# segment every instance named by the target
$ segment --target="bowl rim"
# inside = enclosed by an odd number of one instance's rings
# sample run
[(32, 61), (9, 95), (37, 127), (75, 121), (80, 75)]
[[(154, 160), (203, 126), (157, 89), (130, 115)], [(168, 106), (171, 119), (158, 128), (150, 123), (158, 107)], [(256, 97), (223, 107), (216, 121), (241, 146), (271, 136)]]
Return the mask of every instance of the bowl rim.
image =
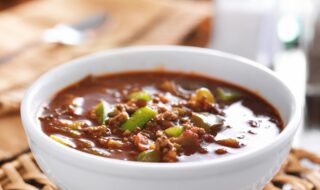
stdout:
[[(301, 107), (292, 92), (283, 81), (267, 68), (256, 62), (239, 56), (215, 50), (205, 48), (167, 45), (159, 45), (155, 46), (141, 46), (121, 48), (114, 49), (91, 54), (69, 61), (50, 70), (37, 79), (27, 91), (21, 104), (21, 117), (23, 122), (23, 126), (28, 136), (29, 140), (34, 140), (40, 146), (46, 146), (47, 153), (53, 154), (59, 159), (63, 159), (61, 156), (78, 159), (78, 162), (71, 161), (69, 160), (69, 164), (84, 167), (87, 169), (96, 169), (103, 165), (126, 169), (139, 169), (142, 171), (150, 170), (165, 171), (174, 170), (183, 172), (184, 171), (190, 171), (190, 169), (202, 169), (214, 167), (223, 168), (228, 165), (233, 164), (238, 164), (239, 162), (263, 155), (263, 152), (267, 152), (273, 149), (283, 143), (289, 138), (293, 136), (301, 119)], [(290, 117), (283, 131), (274, 139), (265, 145), (255, 149), (246, 151), (242, 153), (224, 157), (223, 158), (200, 161), (176, 163), (150, 163), (120, 160), (109, 158), (101, 157), (70, 148), (55, 142), (52, 140), (40, 130), (32, 130), (31, 128), (39, 125), (35, 118), (30, 117), (29, 113), (36, 111), (32, 109), (32, 102), (36, 93), (42, 93), (37, 91), (38, 88), (49, 80), (50, 76), (54, 76), (58, 72), (69, 69), (80, 63), (86, 64), (89, 62), (98, 58), (122, 55), (128, 53), (150, 52), (151, 51), (159, 51), (157, 52), (173, 51), (210, 54), (210, 55), (220, 57), (224, 59), (229, 59), (249, 65), (270, 75), (278, 81), (283, 87), (288, 95), (289, 93), (292, 104)], [(85, 162), (89, 164), (83, 164), (82, 162)]]

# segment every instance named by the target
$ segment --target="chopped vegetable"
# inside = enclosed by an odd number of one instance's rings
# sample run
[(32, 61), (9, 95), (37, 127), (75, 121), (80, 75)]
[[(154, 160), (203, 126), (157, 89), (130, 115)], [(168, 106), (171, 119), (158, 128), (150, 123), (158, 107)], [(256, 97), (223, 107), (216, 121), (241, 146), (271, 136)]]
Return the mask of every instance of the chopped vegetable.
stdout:
[(157, 112), (148, 107), (142, 107), (133, 113), (131, 117), (123, 124), (122, 123), (121, 129), (126, 130), (128, 130), (132, 132), (135, 128), (139, 127), (141, 128), (151, 119), (157, 114)]
[(216, 115), (210, 113), (204, 112), (199, 113), (193, 112), (192, 113), (191, 120), (193, 124), (197, 126), (202, 128), (207, 129), (214, 126), (223, 124), (223, 119)]
[(154, 150), (156, 148), (155, 144), (151, 144), (149, 148), (152, 150)]
[(209, 89), (202, 87), (204, 88), (200, 88), (195, 91), (195, 95), (192, 96), (192, 99), (196, 101), (200, 101), (204, 99), (205, 99), (209, 102), (212, 103), (216, 102), (215, 101), (214, 97)]
[(104, 124), (105, 120), (107, 119), (108, 109), (108, 105), (105, 101), (101, 100), (100, 101), (94, 109), (93, 112), (97, 118), (97, 120), (100, 125)]
[(139, 92), (134, 92), (129, 95), (128, 98), (128, 99), (133, 100), (142, 100), (147, 101), (151, 100), (151, 95), (148, 93), (144, 91), (137, 91)]
[(217, 88), (217, 94), (220, 99), (224, 101), (232, 101), (240, 97), (242, 95), (237, 91), (235, 91), (230, 89), (220, 88), (221, 87)]
[(154, 150), (147, 150), (142, 152), (138, 155), (137, 160), (137, 161), (148, 162), (159, 162), (160, 160), (160, 153), (158, 151)]
[(68, 141), (68, 140), (56, 135), (50, 135), (50, 138), (54, 140), (59, 143), (69, 147), (75, 147), (73, 146), (75, 145)]
[(85, 123), (80, 121), (75, 121), (77, 122), (74, 122), (71, 124), (67, 126), (74, 130), (81, 130), (81, 128), (84, 124), (85, 126)]
[(181, 126), (175, 126), (168, 128), (164, 131), (166, 135), (174, 137), (176, 137), (180, 136), (183, 132), (183, 127)]

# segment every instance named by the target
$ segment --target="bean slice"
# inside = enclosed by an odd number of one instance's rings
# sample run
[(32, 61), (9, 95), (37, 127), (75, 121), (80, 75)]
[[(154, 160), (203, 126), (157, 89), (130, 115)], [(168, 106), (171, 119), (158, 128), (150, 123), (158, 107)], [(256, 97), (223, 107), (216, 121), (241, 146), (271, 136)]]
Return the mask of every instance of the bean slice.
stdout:
[[(108, 108), (110, 108), (106, 102), (102, 100), (100, 100), (100, 101), (96, 106), (93, 111), (94, 114), (97, 119), (98, 123), (102, 126), (107, 118), (108, 110)], [(110, 112), (110, 109), (109, 110)]]
[(148, 162), (160, 162), (160, 155), (158, 151), (154, 150), (147, 150), (142, 152), (138, 155), (137, 160), (137, 161)]
[(220, 117), (216, 115), (210, 113), (204, 112), (199, 113), (193, 112), (192, 111), (191, 122), (198, 127), (206, 129), (210, 129), (208, 128), (223, 124), (223, 119)]
[(166, 135), (173, 137), (177, 137), (181, 135), (183, 132), (183, 127), (181, 126), (175, 126), (168, 128), (164, 131)]
[(200, 88), (196, 90), (194, 95), (190, 98), (193, 100), (197, 101), (201, 101), (202, 99), (206, 99), (207, 101), (211, 103), (215, 103), (215, 99), (210, 90), (206, 88), (202, 87), (203, 88)]
[(229, 102), (227, 101), (232, 101), (240, 97), (242, 95), (238, 92), (230, 89), (220, 88), (221, 87), (217, 88), (217, 91), (216, 91), (219, 98), (224, 101)]
[(129, 93), (128, 99), (131, 100), (139, 100), (150, 101), (151, 99), (151, 95), (148, 93), (144, 91), (137, 91), (139, 92), (134, 92), (130, 94)]
[(70, 147), (75, 148), (75, 145), (67, 140), (67, 139), (64, 138), (56, 135), (50, 135), (50, 138), (59, 143), (66, 146)]
[(133, 113), (131, 117), (123, 124), (121, 125), (121, 129), (124, 130), (129, 130), (131, 133), (135, 128), (139, 127), (142, 128), (148, 121), (154, 117), (157, 113), (156, 111), (148, 107), (142, 107)]

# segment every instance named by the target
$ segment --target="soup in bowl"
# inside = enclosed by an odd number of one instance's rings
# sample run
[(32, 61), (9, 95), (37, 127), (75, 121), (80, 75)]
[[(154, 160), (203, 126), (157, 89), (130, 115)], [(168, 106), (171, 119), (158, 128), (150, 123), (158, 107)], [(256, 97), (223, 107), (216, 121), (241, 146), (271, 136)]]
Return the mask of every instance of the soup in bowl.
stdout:
[(60, 66), (45, 74), (33, 84), (24, 99), (21, 110), (23, 123), (28, 136), (31, 149), (39, 165), (49, 177), (63, 189), (133, 189), (149, 188), (156, 189), (231, 189), (260, 189), (276, 173), (287, 154), (296, 129), (299, 123), (299, 109), (291, 92), (272, 72), (247, 59), (207, 49), (172, 46), (152, 46), (114, 50), (91, 55)]

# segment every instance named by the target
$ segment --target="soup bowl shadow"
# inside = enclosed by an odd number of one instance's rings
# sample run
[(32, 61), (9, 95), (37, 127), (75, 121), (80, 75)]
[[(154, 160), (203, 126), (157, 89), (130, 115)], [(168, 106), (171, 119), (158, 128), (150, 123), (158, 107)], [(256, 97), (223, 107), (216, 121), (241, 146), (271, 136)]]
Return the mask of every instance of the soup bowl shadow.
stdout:
[[(300, 107), (289, 89), (273, 72), (257, 63), (241, 57), (209, 49), (177, 46), (140, 46), (106, 51), (84, 57), (59, 66), (40, 77), (28, 90), (23, 100), (21, 108), (21, 116), (24, 128), (27, 135), (29, 144), (37, 162), (46, 175), (63, 190), (101, 190), (105, 189), (116, 190), (139, 190), (143, 189), (162, 190), (174, 190), (178, 189), (189, 190), (210, 190), (214, 189), (225, 190), (257, 190), (262, 188), (276, 173), (287, 156), (290, 149), (292, 140), (301, 120)], [(284, 130), (273, 140), (262, 147), (217, 159), (184, 163), (147, 163), (119, 160), (100, 157), (75, 150), (62, 145), (52, 140), (42, 132), (38, 117), (39, 111), (44, 102), (48, 102), (56, 92), (90, 74), (97, 75), (109, 73), (139, 70), (153, 70), (162, 69), (172, 71), (193, 72), (223, 80), (246, 88), (256, 92), (272, 104), (279, 112), (285, 124)]]

